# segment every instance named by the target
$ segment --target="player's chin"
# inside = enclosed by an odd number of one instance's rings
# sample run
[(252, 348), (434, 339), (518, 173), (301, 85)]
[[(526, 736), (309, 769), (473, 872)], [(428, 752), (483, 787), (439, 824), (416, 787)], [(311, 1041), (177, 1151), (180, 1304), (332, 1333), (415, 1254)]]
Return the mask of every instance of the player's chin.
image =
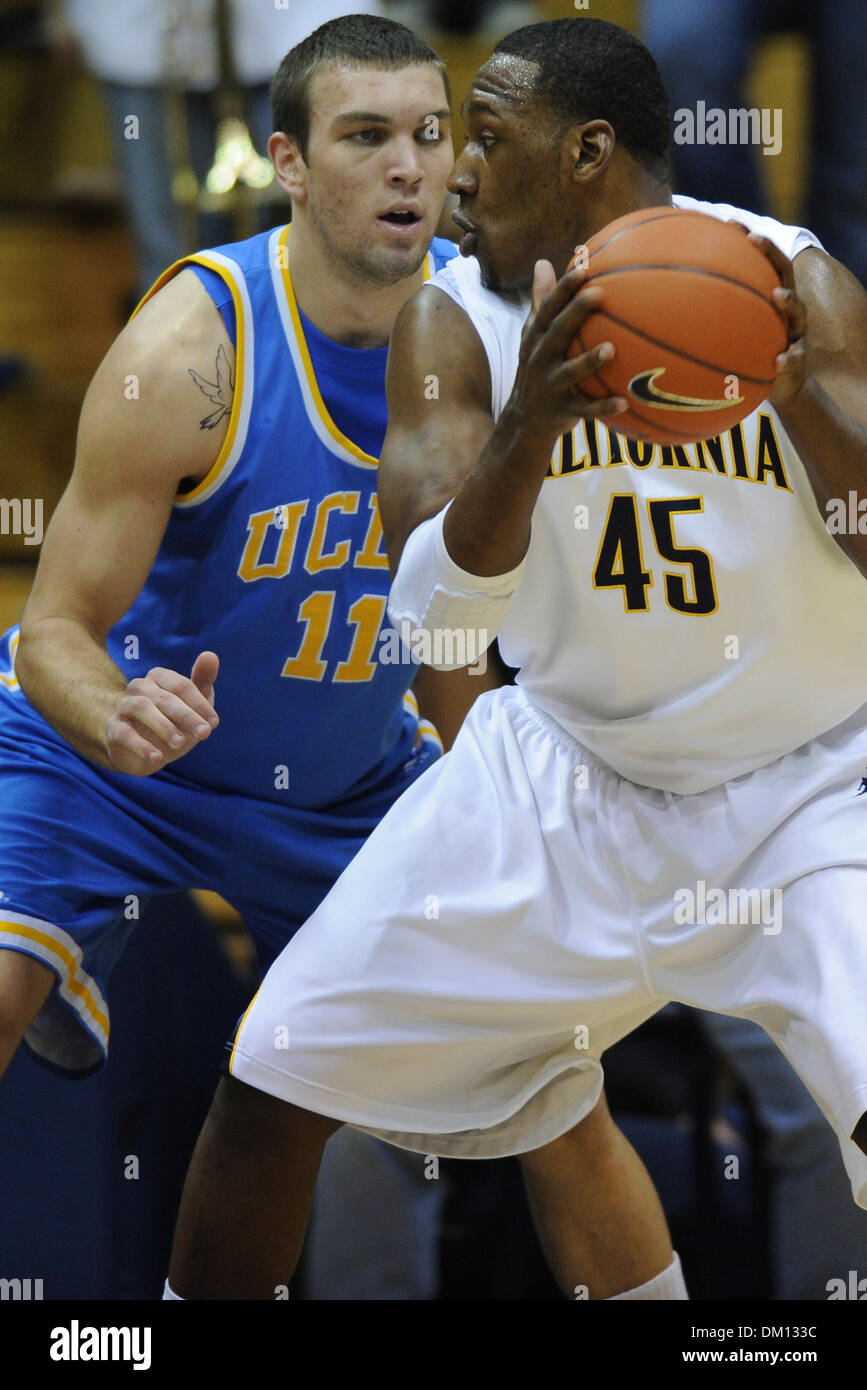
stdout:
[(481, 283), (487, 289), (499, 293), (514, 292), (524, 293), (532, 288), (533, 278), (533, 265), (527, 266), (511, 264), (501, 261), (492, 260), (483, 247), (478, 247), (473, 253), (479, 261)]
[(414, 274), (423, 263), (430, 243), (423, 238), (414, 243), (402, 243), (397, 246), (383, 246), (378, 249), (378, 254), (370, 260), (379, 276), (386, 280), (396, 281)]
[(502, 277), (498, 267), (489, 258), (483, 250), (478, 245), (472, 253), (479, 262), (481, 282), (484, 288), (496, 292), (504, 288)]

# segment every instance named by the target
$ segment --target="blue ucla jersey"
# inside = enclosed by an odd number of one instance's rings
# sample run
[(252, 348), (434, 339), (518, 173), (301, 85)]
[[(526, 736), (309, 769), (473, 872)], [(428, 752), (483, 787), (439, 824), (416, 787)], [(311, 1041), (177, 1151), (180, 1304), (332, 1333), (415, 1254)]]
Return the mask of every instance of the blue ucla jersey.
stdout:
[[(175, 776), (209, 788), (307, 807), (323, 807), (360, 795), (396, 774), (419, 739), (417, 709), (408, 688), (416, 669), (387, 626), (386, 608), (389, 574), (377, 504), (377, 461), (335, 425), (323, 401), (288, 268), (287, 227), (180, 261), (157, 282), (151, 295), (188, 263), (218, 272), (231, 293), (237, 326), (234, 395), (226, 440), (210, 472), (195, 488), (178, 497), (153, 569), (137, 601), (107, 636), (108, 653), (129, 680), (157, 664), (188, 674), (199, 650), (212, 648), (221, 659), (215, 703), (222, 722), (213, 736), (170, 767)], [(387, 423), (383, 375), (361, 370), (353, 387), (367, 414)], [(426, 260), (427, 279), (456, 253), (451, 242), (435, 241)], [(373, 355), (358, 349), (359, 364)]]

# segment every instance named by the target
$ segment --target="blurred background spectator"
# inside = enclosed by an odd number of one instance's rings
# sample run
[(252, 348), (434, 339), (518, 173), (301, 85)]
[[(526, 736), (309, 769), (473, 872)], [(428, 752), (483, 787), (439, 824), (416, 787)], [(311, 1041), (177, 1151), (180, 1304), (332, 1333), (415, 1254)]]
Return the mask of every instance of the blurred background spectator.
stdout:
[[(806, 43), (809, 77), (809, 126), (802, 157), (807, 175), (805, 194), (795, 219), (812, 228), (827, 249), (867, 286), (867, 103), (863, 91), (867, 52), (867, 5), (861, 0), (822, 0), (706, 0), (645, 0), (642, 36), (657, 59), (671, 97), (672, 110), (722, 109), (768, 105), (754, 88), (748, 93), (748, 81), (760, 46), (772, 33), (798, 34)], [(777, 156), (763, 156), (755, 145), (739, 143), (697, 143), (673, 145), (677, 190), (700, 199), (725, 202), (764, 213), (774, 213), (766, 166)], [(798, 113), (788, 104), (782, 111), (782, 141), (796, 141)]]
[[(361, 0), (356, 5), (334, 0), (295, 0), (279, 7), (256, 0), (54, 0), (55, 38), (65, 22), (89, 70), (99, 79), (137, 262), (139, 298), (169, 264), (198, 247), (231, 241), (235, 225), (229, 211), (208, 211), (206, 196), (193, 205), (197, 186), (218, 207), (220, 191), (209, 187), (216, 175), (224, 187), (239, 165), (241, 185), (264, 192), (273, 186), (266, 147), (271, 130), (269, 83), (282, 55), (321, 23), (349, 11), (384, 13), (380, 0)], [(249, 234), (285, 219), (285, 199), (280, 195), (273, 213), (250, 222)], [(219, 162), (236, 166), (218, 171)], [(243, 145), (248, 132), (252, 145)]]

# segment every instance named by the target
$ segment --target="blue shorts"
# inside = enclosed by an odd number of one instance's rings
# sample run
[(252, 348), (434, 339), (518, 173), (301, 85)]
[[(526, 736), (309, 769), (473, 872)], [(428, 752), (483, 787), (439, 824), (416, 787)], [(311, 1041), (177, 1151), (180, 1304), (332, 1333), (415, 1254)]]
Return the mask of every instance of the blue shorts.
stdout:
[(354, 800), (319, 812), (210, 790), (183, 779), (183, 759), (151, 777), (137, 778), (99, 769), (81, 757), (50, 728), (11, 681), (0, 674), (0, 946), (32, 955), (55, 971), (58, 983), (24, 1040), (36, 1056), (68, 1072), (88, 1073), (103, 1064), (110, 1030), (105, 984), (148, 897), (195, 888), (215, 890), (243, 916), (264, 970), (316, 908), (392, 803), (438, 756), (441, 748), (430, 727), (422, 722), (415, 750), (397, 777)]

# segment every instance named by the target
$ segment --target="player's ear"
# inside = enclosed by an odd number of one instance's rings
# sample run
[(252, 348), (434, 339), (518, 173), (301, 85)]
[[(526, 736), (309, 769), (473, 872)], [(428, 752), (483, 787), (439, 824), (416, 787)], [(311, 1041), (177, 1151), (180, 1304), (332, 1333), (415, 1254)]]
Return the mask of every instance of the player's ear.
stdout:
[(307, 167), (296, 137), (287, 135), (282, 132), (274, 132), (270, 137), (268, 144), (268, 152), (275, 169), (277, 181), (294, 202), (303, 202), (306, 192)]
[(564, 156), (568, 166), (568, 173), (571, 180), (578, 183), (588, 183), (599, 176), (608, 166), (613, 155), (616, 141), (613, 127), (602, 119), (588, 122), (570, 129), (564, 144)]

